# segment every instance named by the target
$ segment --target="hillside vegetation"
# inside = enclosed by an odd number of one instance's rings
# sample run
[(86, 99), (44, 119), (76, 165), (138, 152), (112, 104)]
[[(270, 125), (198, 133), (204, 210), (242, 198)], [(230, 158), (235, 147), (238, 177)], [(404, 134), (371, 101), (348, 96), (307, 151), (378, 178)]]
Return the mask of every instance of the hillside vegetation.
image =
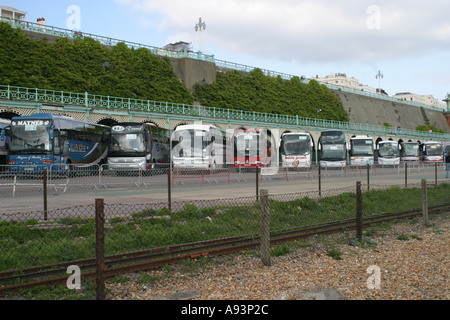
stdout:
[[(294, 77), (290, 80), (284, 80), (280, 77), (276, 78), (264, 75), (260, 69), (254, 69), (247, 77), (236, 71), (232, 71), (225, 73), (217, 73), (216, 83), (203, 85), (197, 84), (194, 87), (194, 97), (200, 104), (212, 107), (236, 109), (250, 111), (266, 112), (268, 113), (288, 115), (298, 115), (302, 117), (309, 117), (313, 118), (318, 117), (323, 119), (336, 120), (348, 122), (349, 118), (343, 107), (342, 103), (336, 95), (328, 90), (325, 85), (321, 85), (316, 81), (312, 80), (307, 84), (302, 84), (299, 77)], [(321, 112), (317, 113), (320, 108)]]
[(22, 31), (13, 29), (7, 23), (0, 23), (0, 84), (75, 92), (88, 92), (93, 94), (193, 104), (193, 97), (176, 75), (168, 59), (163, 59), (151, 54), (148, 49), (140, 49), (134, 50), (121, 43), (110, 49), (103, 46), (97, 41), (90, 38), (75, 39), (72, 43), (68, 38), (58, 38), (55, 43), (49, 43), (45, 39), (41, 41), (32, 40), (26, 37)]
[(130, 49), (123, 42), (108, 49), (92, 38), (81, 38), (73, 40), (66, 38), (58, 38), (53, 44), (44, 39), (39, 41), (30, 39), (19, 29), (12, 29), (8, 23), (0, 23), (0, 84), (36, 88), (103, 95), (188, 104), (192, 105), (196, 101), (205, 106), (253, 111), (287, 115), (297, 115), (301, 117), (316, 117), (318, 108), (323, 110), (318, 114), (319, 118), (344, 121), (350, 120), (338, 97), (324, 86), (314, 81), (303, 85), (297, 77), (287, 81), (280, 78), (265, 76), (259, 68), (245, 76), (235, 71), (224, 73), (217, 73), (217, 80), (214, 84), (196, 85), (192, 94), (178, 78), (173, 69), (169, 59), (155, 56), (147, 49)]

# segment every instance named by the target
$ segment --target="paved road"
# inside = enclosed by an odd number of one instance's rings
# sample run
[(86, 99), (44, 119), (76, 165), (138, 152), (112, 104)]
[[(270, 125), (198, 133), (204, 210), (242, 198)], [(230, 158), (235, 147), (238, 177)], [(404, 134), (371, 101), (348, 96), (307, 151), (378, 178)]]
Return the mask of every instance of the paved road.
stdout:
[[(106, 204), (110, 205), (114, 204), (118, 209), (121, 204), (132, 204), (138, 209), (138, 204), (151, 203), (161, 203), (161, 207), (167, 206), (168, 200), (168, 175), (162, 173), (148, 177), (132, 176), (103, 176), (93, 175), (73, 178), (61, 177), (52, 179), (48, 182), (47, 203), (47, 208), (50, 212), (58, 209), (75, 207), (72, 211), (86, 212), (89, 216), (93, 209), (96, 197), (104, 199)], [(198, 172), (188, 174), (174, 173), (171, 194), (172, 204), (181, 201), (213, 200), (217, 203), (220, 199), (255, 198), (257, 189), (255, 172), (230, 172), (222, 170), (214, 173)], [(37, 218), (42, 217), (44, 198), (41, 180), (15, 180), (16, 184), (12, 186), (11, 179), (4, 178), (0, 187), (1, 218), (16, 216), (27, 218)], [(263, 171), (258, 180), (258, 189), (268, 189), (270, 194), (285, 194), (305, 192), (317, 192), (319, 188), (318, 171), (302, 172), (279, 170), (275, 175)], [(367, 169), (356, 169), (352, 170), (321, 170), (321, 190), (323, 195), (331, 194), (342, 188), (347, 188), (349, 192), (355, 190), (356, 181), (361, 181), (363, 188), (367, 189)], [(373, 189), (377, 185), (405, 185), (405, 173), (403, 168), (377, 168), (370, 171), (369, 184)], [(442, 168), (428, 168), (410, 168), (407, 175), (407, 184), (420, 186), (421, 179), (427, 179), (428, 183), (435, 183), (436, 174), (439, 182), (445, 180), (445, 173)]]

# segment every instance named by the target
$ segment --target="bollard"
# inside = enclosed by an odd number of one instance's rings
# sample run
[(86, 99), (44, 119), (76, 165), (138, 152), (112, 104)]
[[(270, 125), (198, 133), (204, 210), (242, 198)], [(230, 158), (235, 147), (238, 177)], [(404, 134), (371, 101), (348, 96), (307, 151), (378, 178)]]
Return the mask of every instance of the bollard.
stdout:
[(363, 239), (362, 238), (362, 230), (363, 232), (362, 223), (362, 199), (361, 186), (361, 182), (357, 181), (359, 182), (356, 182), (356, 238), (359, 240)]
[(270, 255), (270, 215), (268, 195), (268, 190), (261, 190), (260, 202), (261, 212), (261, 220), (260, 224), (261, 232), (260, 240), (261, 252), (261, 257), (262, 263), (266, 266), (271, 266)]
[(96, 199), (95, 202), (96, 231), (96, 292), (97, 300), (105, 300), (105, 275), (104, 252), (104, 223), (105, 219), (104, 212), (104, 199)]

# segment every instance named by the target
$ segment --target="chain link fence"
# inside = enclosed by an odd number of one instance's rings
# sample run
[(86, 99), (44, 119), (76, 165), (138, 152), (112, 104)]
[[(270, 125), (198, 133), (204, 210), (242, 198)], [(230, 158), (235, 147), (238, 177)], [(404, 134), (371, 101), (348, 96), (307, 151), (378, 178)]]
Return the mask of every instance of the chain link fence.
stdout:
[[(83, 266), (89, 272), (95, 265), (95, 258), (98, 253), (98, 225), (96, 200), (102, 199), (104, 216), (102, 237), (104, 241), (103, 254), (107, 268), (122, 268), (115, 272), (128, 272), (133, 269), (125, 267), (146, 261), (158, 261), (180, 256), (184, 258), (197, 255), (233, 252), (255, 248), (260, 252), (263, 263), (270, 265), (270, 250), (276, 245), (294, 241), (299, 246), (331, 247), (338, 241), (349, 241), (355, 238), (359, 202), (362, 220), (380, 216), (387, 212), (412, 211), (416, 214), (423, 204), (423, 186), (414, 178), (405, 183), (398, 176), (412, 169), (390, 168), (399, 172), (382, 176), (388, 184), (365, 184), (364, 169), (352, 179), (339, 183), (346, 173), (342, 170), (330, 171), (336, 174), (332, 177), (322, 176), (333, 184), (333, 188), (319, 188), (317, 170), (303, 171), (297, 180), (292, 181), (291, 175), (297, 175), (296, 170), (280, 170), (270, 175), (264, 170), (171, 170), (167, 168), (155, 169), (150, 172), (113, 172), (99, 166), (88, 168), (44, 171), (28, 174), (3, 171), (0, 195), (3, 203), (0, 218), (0, 281), (5, 289), (25, 281), (23, 276), (30, 281), (37, 276), (36, 270), (59, 270), (73, 264)], [(436, 167), (420, 168), (422, 176), (431, 177), (427, 197), (427, 207), (448, 202), (449, 184), (443, 179), (432, 180)], [(310, 191), (292, 192), (302, 188), (302, 183)], [(368, 176), (374, 181), (382, 168), (377, 168), (377, 176)], [(358, 202), (358, 188), (363, 192)], [(280, 193), (279, 184), (287, 188)], [(228, 197), (227, 190), (233, 191)]]
[(208, 170), (182, 169), (175, 168), (171, 171), (168, 164), (155, 169), (145, 170), (109, 170), (106, 165), (98, 165), (87, 167), (78, 167), (70, 165), (60, 166), (54, 165), (49, 168), (45, 177), (43, 168), (33, 167), (22, 168), (18, 166), (0, 167), (0, 198), (2, 202), (0, 218), (10, 214), (34, 212), (39, 210), (44, 211), (76, 206), (87, 201), (93, 203), (96, 198), (104, 198), (110, 201), (123, 203), (141, 201), (160, 202), (167, 201), (170, 208), (170, 201), (197, 199), (234, 198), (244, 195), (258, 195), (259, 189), (269, 187), (272, 193), (286, 193), (316, 190), (320, 192), (329, 189), (351, 186), (358, 180), (363, 182), (367, 189), (380, 184), (405, 185), (420, 184), (421, 178), (436, 183), (449, 180), (445, 178), (445, 167), (441, 164), (430, 164), (404, 165), (392, 167), (375, 166), (365, 167), (348, 167), (337, 169), (321, 169), (316, 166), (309, 168), (259, 168), (231, 168)]

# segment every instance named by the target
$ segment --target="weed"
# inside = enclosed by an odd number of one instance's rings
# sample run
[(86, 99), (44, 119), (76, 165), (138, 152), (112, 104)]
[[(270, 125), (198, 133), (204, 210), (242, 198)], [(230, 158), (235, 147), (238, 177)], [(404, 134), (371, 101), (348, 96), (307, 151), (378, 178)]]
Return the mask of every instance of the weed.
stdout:
[(275, 246), (270, 252), (271, 256), (272, 256), (276, 257), (285, 255), (290, 252), (290, 248), (289, 250), (288, 246), (282, 245), (284, 246)]
[(349, 244), (350, 245), (358, 247), (362, 247), (373, 246), (377, 245), (377, 242), (367, 236), (363, 236), (360, 240), (356, 239), (351, 241)]
[(343, 260), (341, 256), (342, 254), (340, 250), (335, 248), (333, 249), (329, 249), (326, 251), (327, 255), (331, 257), (332, 259), (337, 260)]
[(410, 237), (406, 234), (401, 234), (397, 236), (397, 240), (406, 241), (410, 239)]

